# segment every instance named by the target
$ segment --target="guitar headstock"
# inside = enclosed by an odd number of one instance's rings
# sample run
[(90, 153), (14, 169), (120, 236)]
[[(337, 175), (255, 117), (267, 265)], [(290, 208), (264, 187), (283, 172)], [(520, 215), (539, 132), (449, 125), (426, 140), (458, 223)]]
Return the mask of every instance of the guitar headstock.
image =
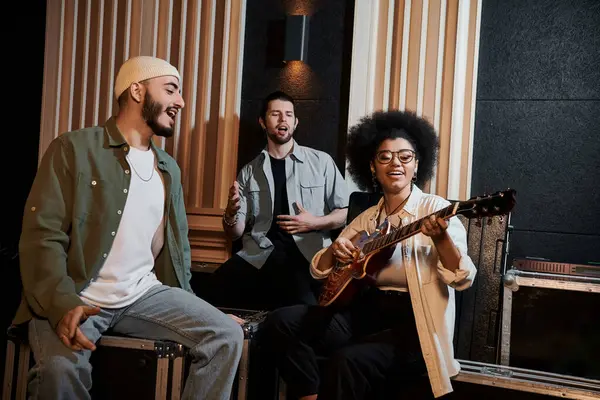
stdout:
[(512, 189), (508, 189), (504, 191), (499, 191), (489, 195), (479, 196), (473, 197), (466, 201), (459, 202), (456, 214), (461, 214), (468, 218), (478, 218), (505, 215), (511, 211), (516, 203), (516, 190)]

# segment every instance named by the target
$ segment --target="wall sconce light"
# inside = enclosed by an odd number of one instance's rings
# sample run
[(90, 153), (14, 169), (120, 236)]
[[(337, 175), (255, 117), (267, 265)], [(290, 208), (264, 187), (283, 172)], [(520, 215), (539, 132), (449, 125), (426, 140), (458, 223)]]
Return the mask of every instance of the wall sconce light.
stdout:
[(291, 61), (305, 61), (307, 57), (309, 25), (309, 16), (305, 15), (290, 15), (286, 17), (285, 39), (284, 62)]

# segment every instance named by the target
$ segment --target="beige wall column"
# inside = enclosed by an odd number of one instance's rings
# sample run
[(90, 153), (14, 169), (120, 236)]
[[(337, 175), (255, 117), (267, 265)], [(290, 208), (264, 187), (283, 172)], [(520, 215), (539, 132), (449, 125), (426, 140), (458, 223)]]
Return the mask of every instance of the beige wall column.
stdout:
[(181, 167), (187, 207), (193, 260), (196, 264), (224, 262), (230, 255), (229, 244), (224, 236), (220, 223), (222, 211), (226, 204), (227, 190), (235, 178), (236, 169), (246, 0), (47, 0), (46, 46), (40, 139), (40, 157), (54, 138), (66, 131), (101, 124), (118, 110), (113, 94), (114, 77), (123, 61), (135, 55), (150, 55), (164, 58), (179, 68), (182, 75), (182, 89), (186, 106), (178, 118), (174, 136), (168, 140), (158, 139), (158, 143), (176, 159)]
[[(441, 146), (438, 169), (427, 191), (452, 199), (467, 199), (470, 193), (471, 165), (481, 4), (481, 0), (356, 0), (353, 44), (349, 115), (349, 127), (356, 123), (361, 117), (374, 111), (392, 109), (411, 110), (431, 121), (439, 133)], [(356, 185), (348, 178), (350, 190), (357, 190)]]

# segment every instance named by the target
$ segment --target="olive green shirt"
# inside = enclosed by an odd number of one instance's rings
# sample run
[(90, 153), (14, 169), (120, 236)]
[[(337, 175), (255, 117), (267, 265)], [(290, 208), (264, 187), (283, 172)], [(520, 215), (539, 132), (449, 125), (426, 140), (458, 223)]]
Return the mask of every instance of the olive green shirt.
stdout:
[[(18, 324), (26, 322), (33, 316), (48, 319), (54, 328), (69, 310), (85, 304), (78, 295), (98, 274), (112, 246), (126, 202), (131, 178), (131, 171), (126, 159), (129, 147), (112, 116), (103, 127), (93, 127), (65, 133), (52, 141), (43, 157), (26, 203), (19, 246), (20, 265), (23, 288), (23, 297), (13, 323)], [(173, 158), (152, 143), (157, 159), (157, 166), (161, 173), (165, 186), (165, 243), (155, 262), (155, 275), (164, 284), (190, 291), (191, 263), (188, 228), (179, 167)]]

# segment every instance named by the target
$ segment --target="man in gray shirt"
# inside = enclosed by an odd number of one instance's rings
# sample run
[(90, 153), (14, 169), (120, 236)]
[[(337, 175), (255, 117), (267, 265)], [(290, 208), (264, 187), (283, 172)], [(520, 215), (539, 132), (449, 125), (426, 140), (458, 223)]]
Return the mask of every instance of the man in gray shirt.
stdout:
[(330, 231), (345, 225), (348, 202), (347, 186), (332, 157), (326, 153), (300, 145), (292, 138), (298, 123), (294, 108), (294, 101), (289, 95), (278, 91), (269, 95), (264, 101), (259, 122), (267, 136), (267, 146), (256, 158), (244, 166), (230, 189), (227, 207), (223, 216), (223, 229), (232, 240), (242, 239), (242, 249), (218, 269), (209, 280), (209, 292), (206, 299), (216, 306), (271, 310), (282, 306), (294, 304), (317, 304), (320, 283), (312, 278), (309, 271), (309, 263), (316, 252), (331, 244)]

